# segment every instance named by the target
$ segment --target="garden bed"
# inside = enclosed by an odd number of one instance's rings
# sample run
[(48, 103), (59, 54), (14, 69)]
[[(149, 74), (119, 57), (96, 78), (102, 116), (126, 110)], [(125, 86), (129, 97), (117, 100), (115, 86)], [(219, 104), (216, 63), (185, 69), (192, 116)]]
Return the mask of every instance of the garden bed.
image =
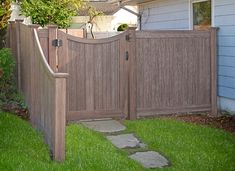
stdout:
[(235, 135), (235, 115), (221, 114), (217, 116), (213, 116), (209, 114), (174, 114), (172, 115), (162, 115), (157, 117), (160, 118), (169, 118), (187, 122), (194, 123), (194, 124), (207, 125), (211, 127), (223, 129)]

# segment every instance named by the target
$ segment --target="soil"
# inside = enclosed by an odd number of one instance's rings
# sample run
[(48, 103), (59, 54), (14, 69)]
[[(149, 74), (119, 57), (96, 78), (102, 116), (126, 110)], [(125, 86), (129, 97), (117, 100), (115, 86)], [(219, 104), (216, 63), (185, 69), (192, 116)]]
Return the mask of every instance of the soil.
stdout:
[(234, 136), (235, 134), (235, 115), (230, 115), (225, 113), (221, 113), (217, 116), (214, 116), (208, 113), (204, 113), (206, 114), (176, 114), (164, 116), (158, 116), (161, 118), (167, 118), (174, 119), (186, 122), (194, 123), (195, 124), (206, 125), (211, 127), (223, 129), (226, 131), (231, 132)]
[(18, 116), (23, 119), (28, 121), (30, 117), (29, 116), (29, 112), (27, 108), (23, 108), (16, 104), (6, 104), (2, 106), (1, 105), (1, 110), (5, 111), (6, 112), (12, 113)]

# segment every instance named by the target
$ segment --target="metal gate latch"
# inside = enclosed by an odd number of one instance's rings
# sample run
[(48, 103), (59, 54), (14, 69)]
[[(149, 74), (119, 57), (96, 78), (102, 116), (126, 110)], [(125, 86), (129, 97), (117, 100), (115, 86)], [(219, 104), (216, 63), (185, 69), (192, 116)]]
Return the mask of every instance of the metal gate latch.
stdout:
[(53, 41), (52, 39), (52, 46), (59, 47), (61, 47), (63, 43), (62, 40), (58, 39), (54, 39)]
[(127, 50), (126, 53), (125, 57), (128, 62), (129, 56), (129, 54)]

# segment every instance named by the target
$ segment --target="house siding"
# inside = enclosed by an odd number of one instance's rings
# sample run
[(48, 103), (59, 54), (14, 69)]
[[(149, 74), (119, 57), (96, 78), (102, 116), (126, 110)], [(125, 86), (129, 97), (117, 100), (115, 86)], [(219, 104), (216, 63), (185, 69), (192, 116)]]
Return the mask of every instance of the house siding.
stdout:
[(219, 88), (218, 89), (218, 93), (221, 98), (220, 99), (220, 105), (221, 109), (233, 111), (234, 113), (235, 109), (235, 9), (235, 1), (233, 0), (214, 0), (214, 26), (219, 27), (218, 36), (218, 84)]
[[(219, 27), (218, 36), (218, 94), (220, 97), (219, 104), (221, 109), (230, 111), (235, 113), (235, 9), (235, 0), (212, 0), (213, 7), (213, 23), (215, 27)], [(175, 29), (190, 29), (191, 27), (190, 21), (191, 19), (190, 15), (191, 11), (190, 6), (191, 0), (158, 0), (148, 3), (144, 3), (139, 5), (140, 14), (142, 14), (142, 30), (149, 30), (162, 29), (166, 30)]]
[(180, 30), (183, 29), (189, 29), (189, 5), (188, 0), (156, 0), (156, 1), (139, 5), (140, 14), (142, 14), (142, 21), (141, 28), (144, 30), (165, 29), (169, 30), (174, 29)]

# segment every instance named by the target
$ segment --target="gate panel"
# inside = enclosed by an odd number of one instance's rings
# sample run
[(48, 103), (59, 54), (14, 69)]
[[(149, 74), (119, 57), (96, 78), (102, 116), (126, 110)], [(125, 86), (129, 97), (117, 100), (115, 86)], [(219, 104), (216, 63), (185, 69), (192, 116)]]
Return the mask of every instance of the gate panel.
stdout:
[[(66, 43), (68, 48), (67, 55), (67, 59), (60, 59), (65, 57), (60, 55), (58, 52), (59, 64), (59, 71), (62, 70), (69, 73), (68, 85), (67, 89), (68, 93), (68, 120), (81, 119), (89, 119), (109, 117), (127, 117), (127, 77), (127, 67), (125, 59), (126, 42), (125, 38), (126, 32), (120, 35), (109, 39), (93, 40), (81, 39), (59, 32), (59, 38), (63, 39)], [(68, 40), (64, 40), (64, 36)]]

